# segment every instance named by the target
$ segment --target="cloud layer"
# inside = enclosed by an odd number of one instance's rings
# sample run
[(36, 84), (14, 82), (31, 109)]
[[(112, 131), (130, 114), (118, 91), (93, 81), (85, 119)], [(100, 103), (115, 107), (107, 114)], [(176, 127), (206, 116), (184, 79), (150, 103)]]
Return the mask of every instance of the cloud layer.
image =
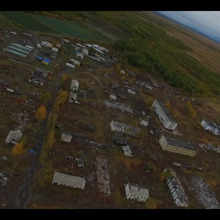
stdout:
[(220, 38), (220, 11), (158, 11), (158, 12), (171, 18), (177, 21), (194, 29), (208, 36), (213, 39)]

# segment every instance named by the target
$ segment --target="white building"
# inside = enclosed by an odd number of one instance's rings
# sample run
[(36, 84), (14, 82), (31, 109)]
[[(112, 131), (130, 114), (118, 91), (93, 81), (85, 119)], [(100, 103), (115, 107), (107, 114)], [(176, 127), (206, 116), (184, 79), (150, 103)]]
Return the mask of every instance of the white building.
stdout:
[(93, 48), (99, 48), (99, 45), (92, 45)]
[(85, 46), (78, 43), (77, 42), (77, 46), (78, 46), (83, 49), (85, 48)]
[(61, 173), (55, 172), (54, 173), (52, 183), (52, 184), (57, 183), (59, 185), (70, 186), (70, 187), (83, 189), (85, 188), (86, 180), (84, 178), (76, 176), (69, 175)]
[(74, 69), (75, 69), (75, 66), (69, 63), (66, 63), (66, 66), (70, 67)]
[(177, 126), (178, 124), (174, 119), (171, 114), (166, 107), (166, 106), (161, 103), (160, 103), (156, 100), (155, 100), (152, 105), (154, 109), (154, 110), (158, 116), (159, 118), (159, 119), (165, 128), (170, 130), (174, 130)]
[(72, 135), (67, 133), (62, 133), (61, 138), (62, 141), (68, 143), (70, 143), (72, 138)]
[(70, 60), (74, 65), (79, 66), (80, 66), (80, 62), (74, 59), (70, 59)]
[(62, 41), (66, 43), (70, 43), (70, 41), (66, 39), (62, 39)]
[(50, 43), (46, 41), (42, 41), (41, 44), (41, 46), (48, 47), (52, 47), (52, 43), (51, 45)]
[(136, 184), (128, 183), (125, 187), (126, 198), (129, 199), (137, 200), (138, 201), (145, 202), (149, 197), (149, 190), (143, 187), (139, 186)]
[(81, 59), (83, 59), (83, 54), (81, 53), (77, 53), (76, 56), (76, 58)]
[(82, 54), (86, 56), (88, 56), (89, 53), (87, 49), (82, 49)]
[(99, 50), (106, 52), (110, 51), (109, 50), (103, 47), (99, 47)]
[(73, 91), (77, 91), (79, 87), (79, 82), (77, 80), (73, 79), (71, 82), (70, 90)]
[(127, 156), (132, 157), (133, 155), (132, 154), (132, 150), (131, 152), (130, 146), (126, 145), (128, 146), (122, 146), (122, 150), (123, 150), (125, 156)]
[(136, 92), (128, 88), (127, 91), (129, 93), (135, 95), (136, 93)]
[(165, 179), (174, 201), (177, 206), (183, 207), (187, 207), (189, 205), (188, 203), (188, 199), (183, 188), (181, 183), (179, 179), (179, 177), (178, 179), (174, 170), (170, 170), (173, 176)]
[(121, 70), (120, 73), (121, 75), (125, 75), (125, 71), (123, 70)]
[(22, 136), (22, 132), (19, 130), (13, 130), (15, 131), (10, 131), (5, 141), (5, 144), (17, 144), (17, 140), (18, 142), (19, 140)]
[(214, 123), (208, 121), (204, 119), (203, 119), (201, 123), (201, 124), (205, 130), (211, 131), (212, 132), (216, 135), (220, 135), (220, 126)]
[(14, 93), (14, 90), (8, 88), (4, 91), (11, 93)]
[(148, 124), (148, 122), (144, 120), (140, 119), (140, 123), (141, 125), (146, 127)]
[(110, 100), (116, 100), (116, 96), (112, 94), (110, 94)]
[(37, 48), (41, 48), (41, 46), (38, 42), (37, 44)]
[(58, 52), (58, 48), (54, 47), (52, 47), (51, 50), (51, 52), (57, 53)]
[(76, 102), (77, 94), (75, 93), (70, 92), (69, 95), (69, 103), (76, 103), (77, 101)]
[(93, 46), (90, 44), (83, 44), (86, 46), (90, 48)]

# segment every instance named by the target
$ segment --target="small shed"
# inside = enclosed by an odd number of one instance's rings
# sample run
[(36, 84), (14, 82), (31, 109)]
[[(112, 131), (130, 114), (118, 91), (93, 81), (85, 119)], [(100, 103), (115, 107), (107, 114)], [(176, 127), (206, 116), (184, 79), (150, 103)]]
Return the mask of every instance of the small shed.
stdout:
[(140, 124), (146, 127), (148, 124), (148, 122), (144, 120), (140, 119)]
[(52, 47), (51, 50), (51, 52), (57, 53), (58, 52), (58, 48), (54, 47)]
[(110, 100), (116, 100), (116, 96), (112, 94), (110, 94)]
[(91, 124), (87, 124), (86, 128), (87, 126), (87, 129), (94, 130), (94, 126)]
[(48, 65), (50, 61), (49, 59), (45, 58), (44, 58), (42, 62), (43, 64)]
[(127, 91), (129, 93), (135, 95), (136, 93), (136, 92), (128, 88)]
[(132, 154), (132, 153), (129, 145), (125, 146), (122, 146), (122, 150), (123, 150), (125, 156), (130, 156), (131, 158)]
[(37, 44), (37, 48), (41, 48), (41, 46), (38, 42)]
[(121, 75), (125, 75), (125, 71), (123, 70), (121, 70), (120, 73)]
[(83, 59), (83, 54), (81, 53), (77, 53), (76, 56), (77, 58), (82, 59)]
[(72, 138), (72, 135), (67, 133), (62, 133), (61, 138), (62, 141), (65, 142), (70, 143)]

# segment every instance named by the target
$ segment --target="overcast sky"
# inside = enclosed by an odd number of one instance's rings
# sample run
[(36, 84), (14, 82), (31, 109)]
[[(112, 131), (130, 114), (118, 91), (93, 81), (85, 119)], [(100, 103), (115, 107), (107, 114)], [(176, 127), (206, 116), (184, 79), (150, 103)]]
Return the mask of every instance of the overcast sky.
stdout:
[(219, 38), (220, 41), (220, 11), (158, 11), (158, 12), (171, 18), (198, 31), (203, 33), (211, 38)]

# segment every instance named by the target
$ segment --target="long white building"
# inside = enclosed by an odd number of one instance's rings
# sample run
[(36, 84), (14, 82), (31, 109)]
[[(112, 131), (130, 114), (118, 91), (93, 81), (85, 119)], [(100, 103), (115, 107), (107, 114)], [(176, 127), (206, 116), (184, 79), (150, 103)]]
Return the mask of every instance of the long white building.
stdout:
[(159, 119), (165, 128), (170, 130), (174, 130), (177, 126), (178, 124), (174, 119), (171, 114), (166, 107), (166, 106), (156, 100), (155, 100), (152, 105), (154, 109), (154, 110), (158, 116), (159, 118)]
[(179, 177), (178, 179), (174, 170), (170, 170), (172, 174), (172, 177), (168, 177), (165, 179), (174, 201), (177, 206), (183, 207), (187, 207), (189, 205), (188, 203), (188, 199), (183, 188), (181, 183), (179, 179)]
[(86, 180), (84, 178), (76, 176), (69, 175), (61, 173), (55, 172), (54, 173), (52, 183), (53, 184), (55, 183), (59, 185), (69, 186), (70, 187), (83, 189), (85, 188)]

